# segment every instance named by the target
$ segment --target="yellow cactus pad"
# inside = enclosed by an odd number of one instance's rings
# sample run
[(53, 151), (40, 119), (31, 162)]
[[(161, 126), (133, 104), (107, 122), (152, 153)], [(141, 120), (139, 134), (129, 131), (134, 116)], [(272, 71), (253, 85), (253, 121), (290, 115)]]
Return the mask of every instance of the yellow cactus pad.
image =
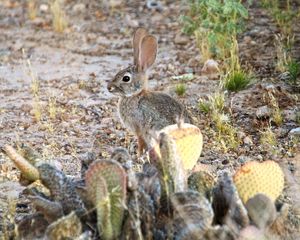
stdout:
[(183, 123), (179, 128), (177, 124), (171, 125), (166, 127), (160, 131), (168, 134), (175, 143), (176, 148), (176, 152), (182, 160), (183, 166), (185, 170), (191, 170), (196, 164), (200, 156), (202, 149), (203, 142), (203, 138), (201, 132), (199, 128), (191, 124)]
[(257, 194), (260, 193), (264, 194), (271, 198), (274, 202), (278, 198), (282, 191), (284, 186), (284, 175), (282, 170), (276, 162), (268, 160), (262, 163), (256, 161), (248, 162), (237, 171), (233, 179), (238, 191), (240, 197), (245, 204), (250, 198), (251, 198)]

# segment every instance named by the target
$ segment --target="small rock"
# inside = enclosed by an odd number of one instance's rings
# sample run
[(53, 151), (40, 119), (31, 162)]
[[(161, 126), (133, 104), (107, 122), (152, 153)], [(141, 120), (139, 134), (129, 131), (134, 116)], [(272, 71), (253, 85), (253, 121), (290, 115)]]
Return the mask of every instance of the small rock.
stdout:
[(126, 15), (125, 20), (128, 26), (132, 28), (137, 28), (139, 26), (139, 22), (136, 20), (131, 18), (130, 15)]
[(249, 36), (245, 36), (243, 40), (245, 42), (243, 43), (249, 44), (252, 40), (253, 39)]
[(288, 131), (287, 129), (283, 128), (278, 128), (274, 130), (274, 134), (275, 133), (277, 137), (283, 137), (287, 135)]
[(296, 128), (295, 128), (291, 130), (290, 129), (289, 135), (294, 136), (300, 136), (300, 127)]
[(160, 2), (158, 1), (152, 0), (148, 0), (146, 4), (146, 5), (148, 9), (161, 11), (162, 10), (162, 6)]
[(32, 24), (36, 26), (37, 27), (43, 27), (45, 24), (46, 23), (44, 19), (39, 17), (36, 17), (33, 21), (32, 19)]
[(208, 59), (204, 64), (203, 68), (202, 68), (201, 72), (204, 73), (208, 74), (217, 73), (219, 72), (218, 63), (217, 61), (216, 63), (216, 61), (212, 59)]
[(247, 162), (248, 158), (249, 157), (241, 155), (238, 159), (238, 160), (241, 164), (245, 164), (243, 163)]
[(265, 106), (259, 107), (256, 111), (256, 117), (259, 119), (265, 118), (269, 118), (270, 117), (272, 112), (270, 108), (266, 105)]
[(283, 114), (285, 119), (288, 121), (295, 121), (296, 119), (296, 115), (295, 111), (291, 110), (283, 110)]
[(77, 3), (79, 4), (75, 4), (72, 9), (75, 13), (83, 13), (86, 9), (86, 8), (85, 4), (81, 3)]
[(253, 145), (253, 141), (252, 141), (251, 137), (247, 136), (243, 139), (243, 143), (247, 145)]
[(247, 136), (246, 135), (244, 132), (240, 131), (237, 132), (237, 136), (239, 139), (243, 139)]
[(254, 225), (260, 229), (264, 229), (268, 226), (272, 224), (276, 218), (276, 209), (274, 204), (272, 200), (267, 196), (263, 194), (258, 194), (248, 200), (245, 206), (248, 212), (248, 214)]
[(44, 13), (48, 12), (49, 8), (50, 7), (46, 4), (41, 4), (39, 8), (42, 13)]
[(28, 113), (32, 110), (32, 106), (28, 104), (22, 104), (21, 109), (23, 112)]
[(162, 20), (166, 18), (165, 17), (163, 14), (155, 14), (155, 15), (151, 17), (152, 24), (153, 23), (157, 24), (155, 23), (161, 23)]
[(189, 42), (189, 38), (185, 36), (184, 37), (181, 33), (177, 33), (174, 40), (175, 44), (184, 45), (188, 43)]

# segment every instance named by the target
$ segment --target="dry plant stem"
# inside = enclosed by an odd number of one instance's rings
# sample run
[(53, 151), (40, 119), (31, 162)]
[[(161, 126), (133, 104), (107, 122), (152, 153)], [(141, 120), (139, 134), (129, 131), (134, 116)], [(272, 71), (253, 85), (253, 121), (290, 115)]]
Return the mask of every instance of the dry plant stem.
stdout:
[[(38, 79), (32, 68), (31, 62), (28, 58), (26, 61), (26, 66), (28, 70), (30, 78), (31, 78), (31, 88), (34, 100), (33, 105), (33, 107), (35, 119), (38, 123), (41, 119), (41, 107), (39, 93), (39, 84)], [(22, 49), (23, 56), (25, 57), (25, 51), (26, 50)]]
[(53, 0), (53, 1), (51, 4), (51, 9), (53, 17), (53, 27), (55, 31), (59, 32), (63, 32), (67, 26), (67, 23), (65, 13), (63, 10), (61, 5), (62, 5), (60, 0)]
[(36, 4), (37, 6), (36, 0), (28, 0), (28, 12), (29, 18), (30, 20), (34, 20), (36, 18), (37, 12), (37, 8)]
[[(143, 236), (141, 228), (140, 215), (140, 208), (139, 204), (136, 204), (136, 211), (137, 215), (136, 219), (135, 217), (131, 210), (129, 209), (128, 208), (128, 212), (132, 219), (134, 219), (134, 223), (138, 234), (138, 240), (143, 240)], [(133, 195), (134, 193), (135, 202), (138, 203), (138, 193), (135, 189)]]
[(24, 158), (19, 154), (17, 152), (14, 148), (8, 145), (4, 145), (4, 150), (9, 158), (11, 159), (20, 171), (21, 171), (25, 178), (31, 181), (34, 181), (39, 179), (39, 173), (37, 169)]

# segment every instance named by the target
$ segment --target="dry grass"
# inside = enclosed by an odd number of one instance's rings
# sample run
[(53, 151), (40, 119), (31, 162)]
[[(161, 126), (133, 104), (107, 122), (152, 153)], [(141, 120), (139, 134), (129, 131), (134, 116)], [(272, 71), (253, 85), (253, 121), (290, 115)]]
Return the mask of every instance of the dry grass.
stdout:
[(1, 236), (0, 237), (1, 240), (5, 240), (14, 239), (12, 235), (12, 231), (10, 230), (9, 229), (11, 224), (14, 224), (15, 227), (14, 232), (14, 237), (18, 237), (18, 233), (16, 227), (14, 223), (14, 218), (16, 214), (16, 200), (14, 199), (8, 199), (7, 203), (9, 204), (3, 208), (6, 209), (3, 216), (4, 218), (4, 223), (2, 231), (3, 235)]
[(53, 23), (53, 27), (56, 32), (63, 32), (66, 28), (68, 25), (66, 18), (66, 15), (63, 9), (62, 8), (62, 0), (53, 0), (50, 6), (53, 18), (52, 23)]
[(282, 36), (284, 35), (277, 34), (279, 35), (275, 35), (275, 44), (277, 60), (276, 65), (276, 70), (278, 70), (280, 72), (284, 72), (287, 70), (287, 66), (290, 61), (291, 61), (290, 50), (291, 46), (292, 46), (294, 41), (294, 37), (289, 37), (288, 35), (286, 39)]
[(230, 118), (230, 114), (225, 112), (225, 95), (220, 92), (213, 95), (209, 96), (207, 100), (200, 99), (199, 106), (200, 110), (209, 115), (210, 119), (214, 126), (213, 130), (215, 133), (216, 141), (224, 152), (226, 152), (230, 149), (234, 149), (238, 146), (239, 142), (237, 135), (237, 130), (231, 123)]
[(37, 14), (37, 5), (36, 0), (28, 0), (27, 4), (28, 10), (28, 16), (30, 20), (34, 20), (36, 18)]
[[(30, 59), (27, 58), (25, 63), (28, 74), (31, 80), (31, 90), (33, 97), (33, 109), (34, 115), (36, 122), (40, 122), (42, 115), (42, 111), (39, 93), (40, 87), (38, 77), (36, 73), (34, 72)], [(26, 50), (22, 49), (23, 53), (23, 56), (25, 56), (25, 51)]]
[(54, 120), (56, 118), (57, 112), (57, 107), (56, 98), (54, 97), (49, 97), (48, 104), (48, 110), (50, 119)]
[(268, 93), (268, 96), (270, 100), (270, 103), (272, 107), (272, 117), (271, 115), (272, 120), (276, 125), (277, 126), (281, 126), (283, 122), (284, 119), (283, 118), (282, 112), (280, 108), (279, 107), (277, 99), (276, 99), (272, 93)]
[(271, 127), (268, 127), (268, 128), (262, 131), (260, 131), (260, 143), (264, 146), (268, 148), (274, 149), (277, 145), (277, 139), (275, 133), (272, 131)]

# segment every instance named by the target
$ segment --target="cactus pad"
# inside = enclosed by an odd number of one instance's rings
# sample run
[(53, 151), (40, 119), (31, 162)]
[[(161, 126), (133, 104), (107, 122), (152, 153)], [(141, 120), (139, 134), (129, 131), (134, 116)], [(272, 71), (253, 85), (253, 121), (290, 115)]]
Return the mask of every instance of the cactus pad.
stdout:
[(201, 132), (199, 128), (191, 124), (183, 123), (179, 128), (177, 124), (167, 126), (159, 132), (163, 132), (167, 134), (175, 141), (176, 149), (177, 153), (181, 159), (183, 166), (185, 170), (191, 170), (195, 166), (202, 151), (203, 139)]
[(188, 181), (188, 185), (189, 189), (197, 191), (205, 196), (209, 199), (211, 199), (212, 191), (213, 188), (215, 184), (215, 180), (214, 178), (209, 172), (205, 171), (196, 171), (198, 172), (194, 172), (189, 176)]
[(91, 164), (89, 168), (86, 172), (86, 177), (85, 175), (87, 191), (91, 201), (95, 204), (97, 212), (97, 224), (99, 232), (104, 239), (113, 239), (117, 238), (120, 233), (122, 225), (124, 210), (124, 203), (126, 196), (126, 175), (124, 170), (120, 164), (115, 161), (98, 160)]
[(36, 167), (34, 166), (24, 158), (12, 147), (8, 145), (7, 144), (4, 148), (4, 150), (8, 156), (14, 163), (21, 172), (25, 178), (26, 179), (30, 181), (34, 181), (39, 179), (39, 173)]
[(71, 212), (70, 214), (61, 218), (49, 225), (46, 231), (46, 233), (47, 239), (52, 240), (75, 239), (80, 236), (80, 235), (82, 231), (82, 226), (80, 220), (75, 213), (76, 212)]
[(283, 189), (284, 185), (284, 175), (282, 170), (276, 162), (272, 161), (266, 161), (261, 163), (254, 161), (247, 163), (238, 170), (234, 176), (234, 182), (237, 188), (239, 194), (244, 204), (251, 198), (257, 194), (260, 193), (267, 195), (271, 200), (275, 201), (281, 193)]

